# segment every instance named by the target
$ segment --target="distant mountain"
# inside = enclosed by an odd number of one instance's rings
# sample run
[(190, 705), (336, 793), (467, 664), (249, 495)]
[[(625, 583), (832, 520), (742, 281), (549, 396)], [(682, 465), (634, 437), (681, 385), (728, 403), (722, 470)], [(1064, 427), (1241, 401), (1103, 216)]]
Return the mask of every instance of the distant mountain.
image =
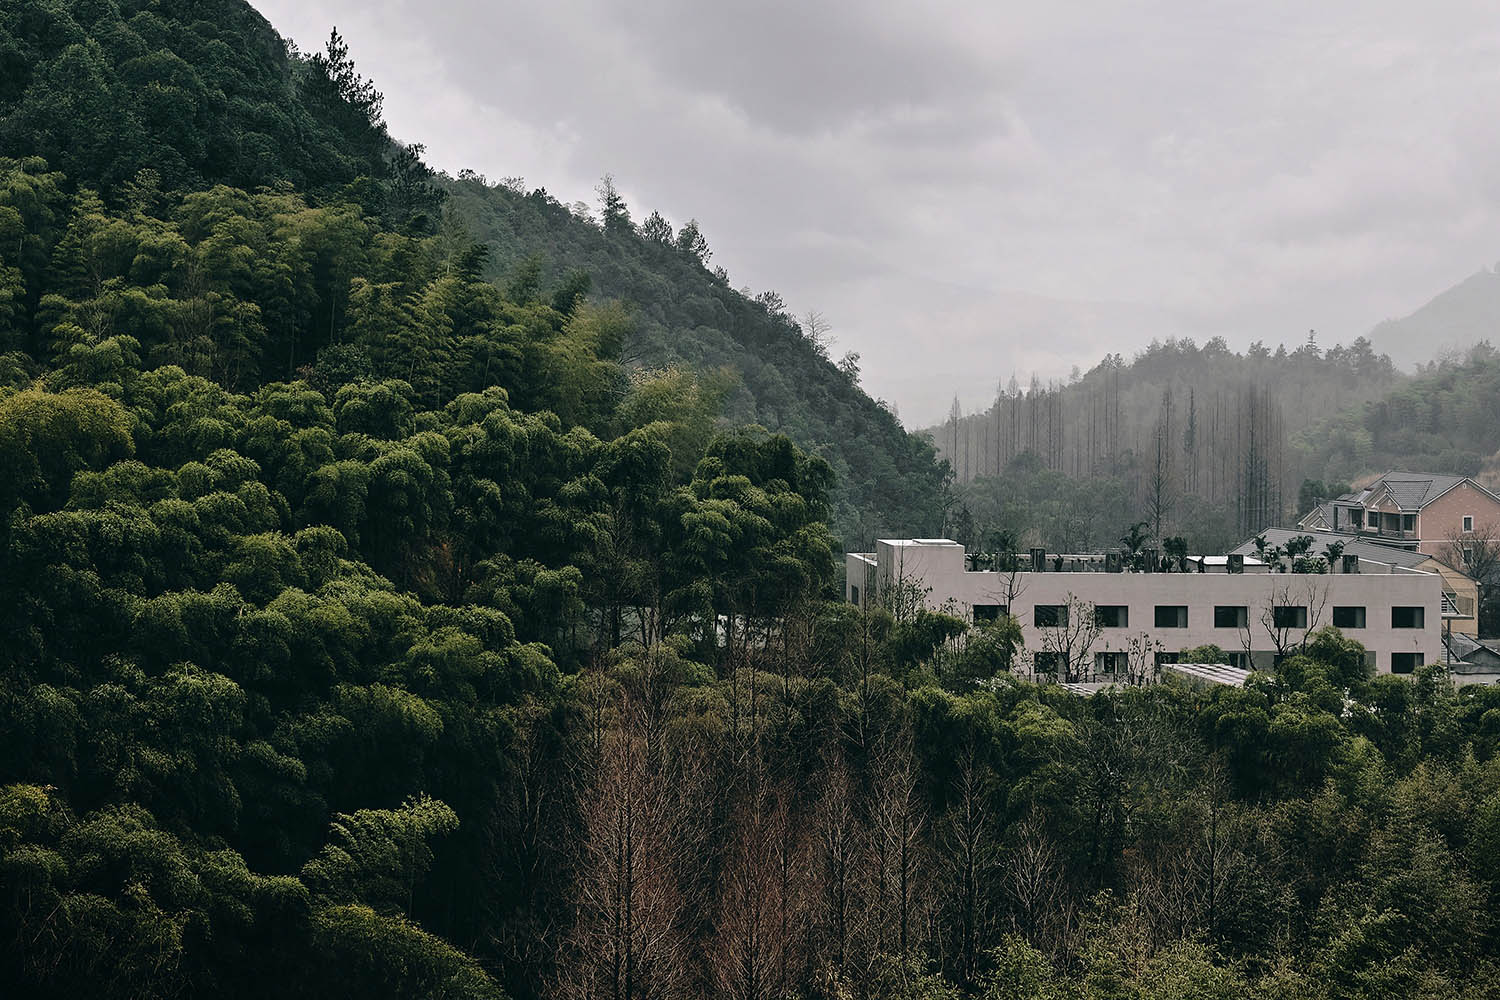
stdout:
[(1375, 327), (1368, 337), (1375, 350), (1389, 355), (1394, 363), (1405, 369), (1427, 363), (1446, 355), (1458, 354), (1480, 341), (1495, 341), (1500, 333), (1500, 272), (1482, 270), (1438, 295), (1411, 314), (1403, 318), (1386, 320)]

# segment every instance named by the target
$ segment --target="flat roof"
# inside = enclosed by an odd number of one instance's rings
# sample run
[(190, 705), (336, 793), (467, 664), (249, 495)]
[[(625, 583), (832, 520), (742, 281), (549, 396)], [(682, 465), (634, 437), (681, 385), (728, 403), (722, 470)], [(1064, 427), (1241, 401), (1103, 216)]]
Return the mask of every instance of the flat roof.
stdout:
[(1187, 678), (1224, 686), (1243, 687), (1252, 671), (1221, 664), (1195, 663), (1162, 664), (1162, 671)]
[(1115, 687), (1114, 682), (1069, 682), (1057, 684), (1059, 688), (1073, 695), (1084, 697), (1088, 697), (1105, 690)]

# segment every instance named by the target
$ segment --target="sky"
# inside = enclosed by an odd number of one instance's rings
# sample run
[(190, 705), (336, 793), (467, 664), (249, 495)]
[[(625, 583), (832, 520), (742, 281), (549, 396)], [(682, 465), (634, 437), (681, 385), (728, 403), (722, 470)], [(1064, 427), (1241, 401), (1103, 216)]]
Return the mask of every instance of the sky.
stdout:
[(610, 172), (638, 221), (655, 209), (678, 225), (695, 216), (734, 286), (777, 290), (797, 315), (816, 309), (831, 323), (835, 353), (860, 352), (864, 386), (915, 428), (941, 419), (957, 394), (966, 410), (987, 406), (999, 382), (1059, 377), (1163, 337), (1224, 338), (1238, 350), (1251, 343), (1347, 342), (1500, 260), (1500, 16), (1491, 0), (1235, 0), (1071, 0), (1067, 2), (788, 2), (417, 0), (251, 0), (281, 33), (309, 51), (338, 26), (360, 70), (382, 89), (391, 134), (426, 146), (430, 165), (525, 180), (566, 202), (593, 198), (599, 176)]

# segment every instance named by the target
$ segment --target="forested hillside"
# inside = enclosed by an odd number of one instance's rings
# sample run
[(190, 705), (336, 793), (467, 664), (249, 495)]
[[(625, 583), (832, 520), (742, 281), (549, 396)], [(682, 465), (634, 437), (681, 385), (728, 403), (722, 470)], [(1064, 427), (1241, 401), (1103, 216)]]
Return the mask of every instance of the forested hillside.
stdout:
[(876, 536), (924, 534), (942, 525), (943, 474), (926, 440), (906, 432), (892, 413), (858, 388), (857, 355), (835, 364), (817, 332), (790, 317), (775, 292), (752, 297), (731, 287), (724, 271), (707, 267), (713, 251), (694, 220), (677, 231), (656, 211), (638, 222), (607, 181), (598, 212), (586, 206), (563, 206), (540, 186), (528, 192), (520, 180), (496, 184), (469, 173), (446, 185), (454, 209), (478, 239), (494, 250), (491, 274), (502, 282), (560, 281), (567, 272), (589, 274), (595, 294), (628, 303), (633, 324), (624, 349), (629, 364), (649, 370), (676, 365), (707, 373), (723, 371), (726, 417), (734, 424), (756, 424), (787, 435), (834, 467), (833, 528), (851, 548), (868, 547)]
[[(1206, 694), (1159, 685), (1081, 699), (1009, 676), (1019, 630), (1009, 618), (978, 626), (904, 602), (863, 610), (838, 600), (830, 517), (836, 470), (783, 435), (728, 424), (735, 389), (710, 371), (632, 363), (630, 348), (675, 327), (584, 294), (573, 256), (493, 270), (489, 247), (442, 202), (418, 155), (385, 134), (378, 94), (336, 39), (312, 58), (293, 53), (242, 2), (21, 2), (0, 8), (0, 136), (0, 679), (0, 984), (6, 997), (688, 998), (1177, 1000), (1181, 998), (1454, 999), (1499, 993), (1500, 691), (1452, 688), (1441, 668), (1372, 679), (1361, 648), (1331, 629), (1307, 636), (1274, 676)], [(579, 229), (580, 245), (631, 262), (657, 250)], [(737, 345), (790, 326), (767, 311)], [(84, 114), (112, 132), (92, 145)]]
[(1360, 474), (1359, 462), (1375, 458), (1370, 449), (1342, 456), (1332, 447), (1313, 453), (1322, 442), (1305, 430), (1361, 408), (1404, 382), (1387, 357), (1374, 354), (1366, 340), (1322, 350), (1312, 339), (1292, 351), (1256, 344), (1240, 355), (1216, 338), (1201, 346), (1189, 340), (1155, 343), (1129, 361), (1115, 354), (1065, 383), (1018, 385), (1013, 378), (984, 413), (964, 415), (956, 404), (948, 422), (926, 431), (955, 471), (960, 493), (948, 530), (980, 540), (988, 531), (1007, 531), (1022, 544), (1039, 543), (1056, 551), (1083, 551), (1114, 544), (1130, 525), (1144, 520), (1156, 538), (1182, 534), (1196, 550), (1219, 551), (1296, 511), (1302, 482)]
[(1371, 470), (1400, 468), (1475, 476), (1492, 487), (1500, 485), (1500, 355), (1485, 341), (1456, 358), (1433, 362), (1418, 369), (1416, 376), (1401, 383), (1389, 393), (1315, 424), (1297, 436), (1296, 445), (1307, 454), (1311, 469), (1322, 468), (1329, 478), (1354, 479)]

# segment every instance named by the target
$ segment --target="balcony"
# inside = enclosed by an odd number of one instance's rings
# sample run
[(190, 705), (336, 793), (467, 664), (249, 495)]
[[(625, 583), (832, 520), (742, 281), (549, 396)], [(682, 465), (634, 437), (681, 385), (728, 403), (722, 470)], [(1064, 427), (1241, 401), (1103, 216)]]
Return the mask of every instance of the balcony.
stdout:
[(1359, 535), (1383, 539), (1403, 541), (1421, 541), (1417, 531), (1383, 527), (1377, 527), (1366, 525), (1351, 529)]

